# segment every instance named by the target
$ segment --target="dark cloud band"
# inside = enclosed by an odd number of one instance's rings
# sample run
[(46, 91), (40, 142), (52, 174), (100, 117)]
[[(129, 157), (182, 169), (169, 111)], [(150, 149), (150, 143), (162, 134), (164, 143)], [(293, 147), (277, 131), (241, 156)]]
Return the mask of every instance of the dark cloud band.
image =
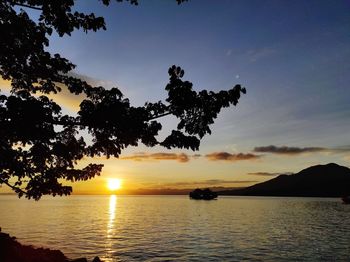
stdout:
[(282, 146), (280, 147), (272, 145), (268, 145), (270, 146), (255, 147), (254, 150), (254, 152), (265, 153), (282, 154), (289, 155), (293, 155), (305, 153), (309, 153), (320, 152), (329, 151), (329, 149), (320, 147), (302, 147), (304, 148), (298, 147), (294, 147)]
[(285, 175), (290, 175), (294, 173), (291, 172), (277, 173), (261, 172), (251, 172), (253, 173), (248, 173), (248, 175), (264, 176), (276, 176), (284, 174)]
[(253, 160), (258, 159), (262, 156), (250, 153), (245, 154), (245, 153), (232, 154), (227, 152), (213, 152), (215, 153), (208, 154), (207, 153), (206, 158), (211, 161), (229, 161), (231, 162), (245, 160)]
[(184, 163), (188, 162), (190, 159), (190, 158), (187, 154), (183, 153), (178, 154), (174, 153), (151, 153), (153, 154), (145, 153), (136, 153), (138, 154), (133, 154), (135, 155), (121, 157), (121, 159), (128, 160), (140, 161), (155, 160), (175, 160), (179, 162)]

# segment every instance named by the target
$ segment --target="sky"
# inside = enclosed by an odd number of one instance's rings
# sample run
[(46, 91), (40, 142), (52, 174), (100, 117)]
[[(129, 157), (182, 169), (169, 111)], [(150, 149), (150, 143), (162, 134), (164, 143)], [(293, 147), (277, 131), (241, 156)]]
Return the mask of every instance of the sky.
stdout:
[[(110, 88), (117, 85), (133, 105), (143, 105), (145, 101), (155, 102), (166, 98), (165, 86), (168, 80), (167, 69), (174, 64), (180, 66), (185, 70), (184, 79), (191, 81), (196, 91), (204, 89), (218, 91), (239, 84), (247, 88), (247, 94), (242, 96), (237, 106), (223, 110), (212, 127), (212, 134), (203, 138), (199, 151), (169, 150), (160, 147), (148, 148), (142, 146), (125, 149), (119, 159), (84, 159), (80, 165), (92, 162), (105, 164), (102, 176), (87, 182), (75, 183), (73, 187), (75, 194), (101, 194), (107, 192), (106, 181), (111, 178), (122, 179), (122, 188), (119, 193), (139, 192), (152, 189), (210, 187), (243, 187), (267, 180), (283, 173), (295, 173), (309, 166), (333, 162), (350, 167), (350, 85), (350, 0), (310, 0), (306, 1), (254, 0), (235, 1), (227, 0), (192, 0), (180, 5), (171, 0), (140, 0), (139, 6), (133, 6), (127, 3), (113, 3), (107, 8), (98, 1), (79, 1), (77, 3), (77, 10), (104, 16), (108, 30), (88, 33), (78, 32), (62, 38), (55, 35), (51, 38), (50, 51), (60, 53), (78, 66), (73, 73), (95, 84)], [(69, 114), (75, 114), (80, 98), (62, 94), (56, 98)], [(168, 116), (162, 122), (164, 129), (160, 135), (166, 135), (175, 125), (175, 120)], [(0, 85), (5, 86), (6, 82), (1, 81)]]

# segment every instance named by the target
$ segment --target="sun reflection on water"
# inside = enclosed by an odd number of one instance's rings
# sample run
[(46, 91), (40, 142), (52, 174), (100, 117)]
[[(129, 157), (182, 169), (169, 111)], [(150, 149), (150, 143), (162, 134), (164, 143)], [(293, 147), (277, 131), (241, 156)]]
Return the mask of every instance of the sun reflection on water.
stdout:
[(113, 238), (115, 234), (115, 223), (117, 204), (117, 196), (115, 195), (110, 195), (109, 200), (108, 220), (107, 227), (105, 247), (106, 249), (106, 255), (101, 257), (103, 261), (109, 262), (113, 261), (113, 255), (114, 251), (113, 244)]
[(112, 235), (114, 226), (114, 222), (116, 214), (117, 198), (117, 196), (115, 195), (111, 195), (109, 199), (109, 217), (107, 229), (107, 236), (109, 239)]

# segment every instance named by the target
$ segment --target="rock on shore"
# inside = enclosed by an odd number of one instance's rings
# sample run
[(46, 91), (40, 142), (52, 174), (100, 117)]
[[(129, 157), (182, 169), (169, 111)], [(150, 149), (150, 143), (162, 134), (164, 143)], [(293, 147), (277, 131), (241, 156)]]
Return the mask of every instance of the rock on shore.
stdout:
[[(67, 258), (62, 252), (58, 250), (54, 250), (43, 248), (36, 248), (32, 246), (28, 246), (20, 244), (14, 237), (10, 237), (10, 235), (5, 233), (0, 232), (0, 261), (3, 262), (87, 262), (87, 258), (81, 258), (72, 260)], [(97, 257), (91, 262), (103, 262)]]

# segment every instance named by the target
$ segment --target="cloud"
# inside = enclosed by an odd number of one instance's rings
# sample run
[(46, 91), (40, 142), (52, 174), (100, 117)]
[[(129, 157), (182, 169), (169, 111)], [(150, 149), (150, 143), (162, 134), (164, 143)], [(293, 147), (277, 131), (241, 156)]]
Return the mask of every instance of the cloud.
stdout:
[(68, 89), (65, 85), (59, 84), (57, 85), (61, 88), (61, 92), (60, 92), (56, 94), (53, 93), (48, 95), (47, 96), (59, 105), (64, 108), (74, 113), (74, 112), (78, 112), (80, 108), (80, 104), (85, 97), (83, 94), (77, 95), (70, 93)]
[(0, 79), (0, 90), (1, 92), (10, 93), (11, 87), (11, 82), (8, 80), (4, 80), (1, 76)]
[(213, 152), (215, 153), (208, 154), (207, 153), (206, 158), (211, 161), (228, 161), (232, 162), (244, 160), (254, 160), (259, 158), (262, 156), (250, 153), (243, 153), (233, 154), (226, 152)]
[(226, 52), (226, 56), (231, 56), (232, 52), (232, 49), (228, 49)]
[(87, 82), (90, 85), (95, 87), (100, 86), (102, 86), (107, 89), (114, 87), (115, 87), (115, 85), (112, 81), (104, 80), (93, 78), (83, 74), (78, 73), (74, 71), (71, 72), (70, 71), (68, 75), (82, 80)]
[(120, 159), (126, 160), (141, 161), (163, 160), (175, 160), (179, 162), (184, 163), (188, 162), (190, 160), (190, 156), (184, 153), (177, 154), (175, 153), (154, 153), (148, 154), (150, 153), (146, 153), (140, 152), (142, 153), (137, 153), (133, 155), (120, 157)]
[(349, 153), (350, 151), (350, 146), (348, 145), (344, 146), (340, 146), (335, 148), (329, 149), (327, 150), (337, 153)]
[(250, 62), (255, 62), (259, 60), (270, 56), (276, 53), (277, 52), (275, 49), (264, 47), (265, 48), (257, 49), (253, 49), (248, 51), (247, 54), (249, 58)]
[(296, 147), (280, 146), (280, 147), (272, 145), (268, 145), (270, 146), (255, 147), (253, 152), (265, 153), (269, 153), (285, 155), (294, 155), (306, 153), (322, 152), (331, 151), (331, 150), (326, 148), (320, 147)]
[(261, 172), (251, 172), (253, 173), (248, 173), (248, 175), (264, 176), (276, 176), (284, 174), (285, 175), (290, 175), (294, 173), (291, 172), (277, 173)]
[(209, 180), (195, 181), (184, 181), (171, 183), (161, 184), (147, 183), (144, 185), (151, 186), (155, 186), (164, 188), (170, 188), (174, 187), (176, 188), (181, 187), (185, 188), (186, 187), (191, 187), (191, 188), (196, 186), (200, 187), (201, 186), (215, 186), (226, 185), (231, 184), (229, 185), (236, 184), (240, 184), (255, 183), (259, 181), (253, 180), (233, 180), (213, 179), (207, 179)]
[[(48, 95), (45, 96), (47, 96), (59, 105), (64, 108), (72, 112), (76, 112), (79, 110), (79, 106), (84, 97), (81, 95), (75, 95), (69, 92), (66, 86), (62, 84), (58, 84), (58, 85), (62, 90), (62, 91), (56, 94), (52, 93)], [(11, 81), (0, 78), (0, 88), (1, 92), (3, 92), (7, 95), (9, 95), (11, 90)], [(34, 96), (39, 96), (44, 94), (38, 93)]]
[(215, 179), (212, 179), (208, 180), (203, 181), (209, 184), (216, 184), (214, 185), (223, 184), (228, 184), (245, 183), (249, 183), (256, 182), (258, 181), (248, 180), (229, 180)]
[[(231, 162), (243, 160), (252, 160), (260, 158), (262, 156), (258, 155), (249, 153), (245, 154), (245, 153), (232, 154), (225, 152), (216, 152), (208, 154), (204, 156), (200, 154), (189, 155), (185, 153), (167, 153), (163, 152), (151, 153), (143, 152), (140, 152), (133, 154), (119, 157), (120, 160), (129, 160), (141, 162), (144, 161), (153, 161), (174, 160), (181, 163), (186, 163), (191, 160), (195, 160), (200, 159), (203, 157), (210, 161), (226, 161)], [(97, 157), (92, 158), (97, 160)]]
[[(53, 100), (61, 106), (67, 109), (72, 112), (78, 112), (80, 108), (80, 103), (87, 97), (83, 94), (77, 95), (71, 93), (66, 86), (62, 84), (58, 84), (58, 86), (62, 89), (60, 93), (54, 94), (50, 94), (48, 97)], [(85, 81), (92, 86), (102, 86), (107, 89), (111, 88), (113, 86), (112, 82), (92, 78), (82, 74), (77, 73), (73, 71), (69, 73), (69, 77), (70, 76), (83, 80), (81, 81)]]
[[(52, 93), (47, 96), (59, 105), (64, 108), (68, 110), (72, 113), (78, 112), (80, 108), (79, 106), (82, 101), (86, 96), (82, 94), (78, 95), (72, 94), (65, 85), (58, 83), (57, 86), (61, 87), (61, 91), (56, 94)], [(93, 86), (102, 86), (108, 89), (114, 86), (111, 81), (107, 81), (95, 79), (75, 72), (70, 72), (68, 75), (82, 80)], [(6, 93), (10, 93), (11, 87), (11, 81), (5, 80), (0, 77), (0, 90)], [(43, 94), (37, 92), (36, 96), (43, 95)]]
[(342, 154), (349, 153), (350, 151), (350, 146), (348, 145), (330, 148), (322, 147), (298, 147), (280, 146), (271, 145), (267, 146), (255, 147), (253, 151), (255, 152), (262, 153), (269, 153), (283, 155), (287, 155), (291, 156), (296, 155), (307, 153), (319, 153), (319, 152), (335, 154)]

